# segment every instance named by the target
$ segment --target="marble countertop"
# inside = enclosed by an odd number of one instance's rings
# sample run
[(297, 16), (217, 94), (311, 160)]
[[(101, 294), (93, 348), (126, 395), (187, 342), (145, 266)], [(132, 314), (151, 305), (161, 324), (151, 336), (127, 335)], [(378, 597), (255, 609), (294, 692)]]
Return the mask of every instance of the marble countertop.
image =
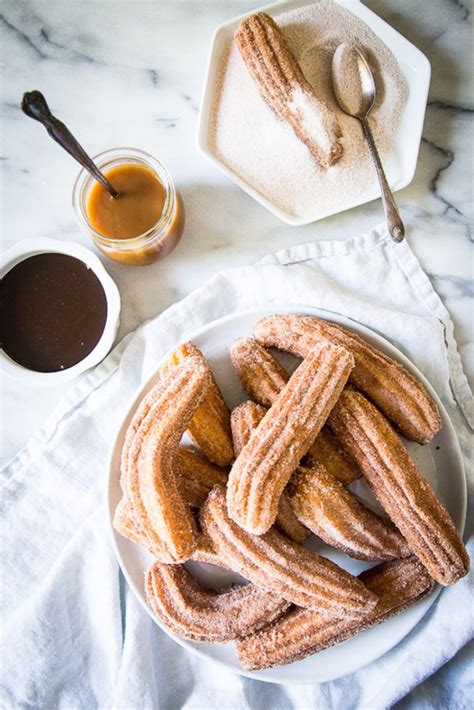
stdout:
[[(5, 0), (1, 7), (2, 69), (1, 119), (2, 123), (2, 249), (23, 238), (46, 236), (89, 244), (76, 224), (71, 205), (71, 192), (77, 165), (49, 140), (40, 126), (25, 118), (18, 107), (23, 92), (34, 88), (43, 91), (54, 113), (63, 119), (91, 154), (119, 145), (134, 145), (159, 156), (170, 170), (182, 194), (187, 211), (187, 227), (179, 247), (164, 261), (148, 267), (126, 267), (104, 259), (105, 266), (121, 290), (123, 308), (119, 338), (190, 292), (222, 268), (254, 262), (271, 251), (313, 240), (345, 239), (369, 229), (384, 218), (380, 200), (305, 227), (287, 227), (246, 195), (200, 155), (195, 146), (196, 121), (210, 40), (216, 26), (227, 19), (257, 7), (259, 3), (240, 0), (161, 0), (157, 2), (134, 0), (90, 0), (86, 3), (58, 0)], [(426, 53), (432, 65), (432, 82), (417, 171), (412, 185), (397, 194), (397, 200), (408, 227), (408, 239), (454, 319), (456, 336), (467, 374), (473, 376), (472, 279), (472, 226), (473, 210), (471, 141), (474, 99), (473, 69), (470, 64), (472, 21), (469, 0), (436, 0), (414, 3), (410, 0), (367, 0), (366, 4)], [(66, 392), (66, 387), (35, 390), (6, 379), (2, 380), (2, 461), (9, 460), (26, 442)]]

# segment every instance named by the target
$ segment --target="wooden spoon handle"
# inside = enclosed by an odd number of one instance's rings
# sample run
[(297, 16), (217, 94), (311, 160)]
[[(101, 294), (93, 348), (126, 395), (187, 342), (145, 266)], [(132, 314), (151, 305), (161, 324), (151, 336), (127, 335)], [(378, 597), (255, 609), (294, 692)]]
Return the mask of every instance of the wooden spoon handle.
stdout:
[(381, 194), (384, 207), (387, 224), (390, 235), (394, 241), (399, 242), (403, 240), (405, 232), (404, 225), (402, 221), (390, 187), (386, 178), (370, 127), (367, 119), (360, 119), (376, 169), (381, 190)]
[(52, 114), (42, 93), (37, 90), (25, 93), (22, 100), (21, 108), (26, 115), (40, 122), (46, 129), (50, 136), (86, 169), (90, 172), (93, 176), (111, 195), (115, 199), (119, 194), (87, 154), (66, 126)]

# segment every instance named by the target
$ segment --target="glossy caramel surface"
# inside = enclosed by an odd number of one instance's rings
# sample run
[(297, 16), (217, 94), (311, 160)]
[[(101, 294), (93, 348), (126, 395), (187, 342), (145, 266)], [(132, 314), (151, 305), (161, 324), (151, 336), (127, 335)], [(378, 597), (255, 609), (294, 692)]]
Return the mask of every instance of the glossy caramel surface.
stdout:
[(114, 199), (109, 194), (99, 183), (95, 183), (90, 192), (87, 203), (87, 213), (90, 223), (98, 232), (106, 237), (117, 239), (126, 239), (136, 237), (144, 233), (157, 223), (162, 213), (166, 195), (165, 188), (152, 170), (144, 166), (130, 163), (125, 163), (112, 168), (104, 173), (107, 178), (119, 193), (119, 197)]

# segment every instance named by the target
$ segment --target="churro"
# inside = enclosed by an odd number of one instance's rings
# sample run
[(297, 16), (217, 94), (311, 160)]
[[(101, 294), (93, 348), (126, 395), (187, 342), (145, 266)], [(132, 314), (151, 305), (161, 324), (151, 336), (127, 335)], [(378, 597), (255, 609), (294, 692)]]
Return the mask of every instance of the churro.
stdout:
[[(290, 376), (272, 354), (254, 339), (250, 338), (240, 338), (233, 345), (230, 351), (231, 360), (243, 386), (252, 399), (260, 405), (270, 406), (287, 383)], [(305, 457), (308, 465), (323, 464), (330, 473), (345, 484), (352, 482), (362, 475), (355, 462), (344, 450), (328, 427), (324, 425)], [(245, 415), (250, 421), (252, 416), (265, 410), (256, 408), (252, 412), (249, 408), (238, 415), (243, 419)], [(232, 426), (232, 434), (234, 442), (234, 450), (236, 457), (239, 452), (235, 451), (236, 434)]]
[(211, 380), (211, 385), (202, 403), (197, 409), (188, 427), (188, 433), (196, 444), (200, 448), (207, 459), (218, 466), (224, 467), (230, 465), (233, 459), (233, 453), (230, 427), (229, 412), (206, 359), (198, 348), (190, 342), (186, 342), (175, 348), (163, 368), (164, 372), (184, 362), (189, 358), (198, 358), (207, 369)]
[(344, 552), (349, 556), (357, 559), (371, 561), (383, 561), (407, 556), (411, 554), (407, 542), (390, 521), (385, 520), (358, 501), (345, 487), (342, 483), (333, 477), (321, 464), (311, 468), (300, 467), (292, 478), (287, 488), (290, 504), (298, 519), (316, 535), (328, 544)]
[(306, 456), (305, 461), (308, 466), (324, 465), (325, 468), (332, 476), (346, 485), (363, 476), (354, 459), (346, 452), (328, 426), (326, 424), (317, 436), (315, 441), (310, 448)]
[(188, 639), (201, 642), (223, 642), (253, 633), (277, 618), (290, 606), (279, 596), (260, 589), (251, 584), (235, 587), (219, 592), (201, 587), (183, 565), (168, 565), (157, 562), (148, 569), (145, 579), (145, 589), (147, 601), (155, 614), (173, 633)]
[(392, 520), (406, 539), (411, 548), (436, 581), (444, 585), (452, 584), (468, 573), (469, 563), (467, 552), (449, 514), (428, 483), (419, 472), (400, 439), (383, 415), (356, 390), (346, 389), (330, 415), (329, 423), (339, 440), (356, 460), (374, 493)]
[(173, 465), (182, 435), (197, 408), (212, 384), (208, 369), (199, 358), (189, 358), (162, 378), (156, 391), (153, 404), (135, 432), (127, 457), (126, 493), (132, 515), (140, 530), (144, 531), (155, 558), (164, 562), (176, 562), (188, 560), (196, 546), (197, 537), (190, 510), (181, 492), (179, 477), (175, 474)]
[[(252, 431), (257, 427), (267, 410), (262, 406), (250, 401), (246, 401), (234, 409), (231, 414), (231, 426), (234, 445), (234, 452), (237, 457), (245, 445), (246, 445), (250, 438)], [(309, 537), (310, 532), (297, 518), (289, 502), (287, 495), (284, 491), (279, 500), (277, 516), (275, 520), (275, 526), (282, 532), (295, 542), (302, 543)]]
[(113, 521), (113, 525), (116, 531), (123, 537), (138, 545), (148, 549), (148, 541), (146, 536), (141, 530), (137, 528), (130, 509), (130, 505), (126, 496), (124, 495), (119, 502), (115, 510)]
[(288, 664), (341, 642), (399, 613), (427, 595), (433, 589), (433, 582), (420, 562), (413, 556), (408, 558), (385, 563), (364, 572), (359, 576), (359, 580), (378, 597), (377, 606), (360, 619), (336, 618), (328, 616), (316, 610), (304, 609), (290, 610), (278, 620), (260, 631), (236, 642), (240, 665), (247, 670), (258, 670), (278, 665)]
[(189, 505), (199, 508), (204, 502), (210, 490), (217, 484), (225, 486), (227, 482), (228, 471), (211, 463), (195, 452), (187, 448), (179, 447), (174, 464), (175, 471), (180, 477), (181, 485), (183, 494)]
[(249, 441), (251, 434), (261, 421), (267, 412), (267, 408), (249, 400), (247, 400), (233, 409), (231, 413), (231, 427), (234, 451), (236, 459), (244, 447)]
[(405, 437), (423, 444), (428, 443), (441, 428), (441, 420), (437, 406), (422, 384), (400, 364), (380, 351), (354, 333), (332, 322), (315, 317), (290, 314), (281, 314), (263, 318), (255, 325), (254, 334), (257, 340), (266, 346), (273, 347), (290, 352), (301, 357), (306, 357), (319, 342), (328, 340), (348, 349), (354, 355), (355, 365), (350, 376), (350, 381), (373, 401)]
[(225, 565), (260, 587), (279, 594), (287, 600), (301, 606), (319, 609), (323, 613), (337, 616), (360, 617), (376, 605), (376, 596), (367, 590), (362, 583), (330, 561), (298, 545), (273, 529), (261, 536), (253, 535), (242, 530), (228, 515), (224, 490), (216, 485), (201, 510), (200, 520), (203, 531), (210, 539), (213, 547), (222, 559)]
[(281, 120), (289, 124), (298, 138), (305, 144), (318, 163), (324, 167), (328, 167), (336, 162), (342, 156), (341, 131), (335, 114), (324, 101), (318, 98), (304, 76), (296, 60), (290, 51), (279, 27), (270, 16), (264, 13), (257, 13), (242, 21), (235, 35), (235, 39), (241, 55), (263, 98)]
[(247, 531), (257, 534), (265, 533), (275, 521), (280, 497), (290, 477), (320, 431), (346, 383), (354, 363), (352, 355), (345, 349), (327, 342), (318, 345), (299, 366), (253, 433), (237, 458), (230, 472), (227, 489), (227, 500), (230, 517)]
[(232, 363), (244, 388), (251, 398), (260, 404), (269, 407), (288, 382), (289, 375), (275, 358), (253, 338), (239, 338), (233, 344), (230, 350), (230, 355)]

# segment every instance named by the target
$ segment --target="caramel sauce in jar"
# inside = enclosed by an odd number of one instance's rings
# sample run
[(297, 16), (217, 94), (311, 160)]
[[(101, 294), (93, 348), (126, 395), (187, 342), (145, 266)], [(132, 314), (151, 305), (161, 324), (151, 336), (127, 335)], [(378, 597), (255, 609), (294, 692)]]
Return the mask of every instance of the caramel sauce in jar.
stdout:
[(85, 171), (81, 171), (74, 187), (73, 202), (80, 225), (91, 237), (98, 248), (111, 259), (127, 264), (146, 265), (163, 258), (173, 250), (182, 235), (185, 219), (182, 201), (166, 168), (156, 159), (142, 151), (134, 149), (115, 149), (101, 154), (94, 159), (101, 170), (120, 194), (115, 199)]
[(87, 211), (90, 222), (98, 232), (107, 237), (122, 239), (137, 237), (151, 228), (160, 219), (167, 192), (154, 172), (145, 166), (124, 163), (105, 172), (106, 177), (118, 192), (119, 196), (114, 199), (101, 184), (95, 183), (91, 189), (87, 204)]

